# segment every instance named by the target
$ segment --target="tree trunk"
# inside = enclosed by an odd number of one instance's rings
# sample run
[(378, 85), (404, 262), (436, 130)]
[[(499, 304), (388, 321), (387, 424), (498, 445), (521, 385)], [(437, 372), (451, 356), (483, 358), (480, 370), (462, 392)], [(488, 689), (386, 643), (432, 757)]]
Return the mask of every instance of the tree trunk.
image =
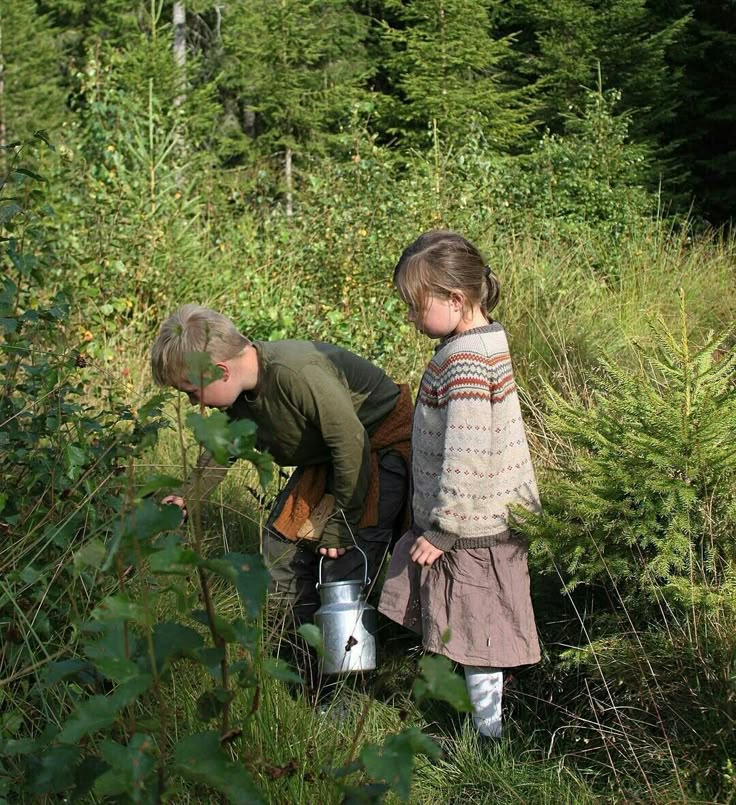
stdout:
[(292, 151), (290, 147), (287, 147), (285, 154), (285, 173), (286, 195), (286, 213), (287, 217), (293, 217), (293, 184), (292, 161)]
[(0, 15), (0, 166), (4, 171), (5, 163), (6, 130), (5, 111), (5, 97), (4, 74), (3, 33), (3, 22), (1, 12)]
[(174, 40), (173, 47), (174, 59), (179, 71), (179, 80), (180, 94), (175, 97), (174, 104), (178, 108), (184, 101), (184, 94), (186, 78), (186, 15), (184, 2), (177, 0), (173, 5), (173, 26)]

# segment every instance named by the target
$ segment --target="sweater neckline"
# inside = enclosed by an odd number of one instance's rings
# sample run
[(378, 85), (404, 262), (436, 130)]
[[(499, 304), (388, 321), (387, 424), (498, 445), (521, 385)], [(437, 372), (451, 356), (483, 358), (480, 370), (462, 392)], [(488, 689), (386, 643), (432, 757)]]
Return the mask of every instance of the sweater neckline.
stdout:
[(467, 335), (474, 334), (482, 334), (496, 331), (499, 327), (498, 321), (493, 320), (488, 324), (473, 328), (470, 329), (458, 334), (448, 336), (441, 340), (435, 349), (435, 353), (437, 352), (446, 346), (462, 338)]

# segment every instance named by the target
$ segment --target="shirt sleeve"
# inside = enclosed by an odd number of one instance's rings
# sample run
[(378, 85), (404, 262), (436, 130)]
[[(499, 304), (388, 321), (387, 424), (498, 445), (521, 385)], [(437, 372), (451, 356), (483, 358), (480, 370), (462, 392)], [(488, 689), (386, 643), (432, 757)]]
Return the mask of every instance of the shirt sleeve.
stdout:
[(203, 450), (194, 468), (188, 478), (181, 492), (185, 502), (195, 499), (203, 502), (209, 495), (224, 479), (231, 463), (223, 466), (217, 463), (208, 450)]
[(330, 452), (332, 468), (331, 491), (335, 498), (334, 513), (324, 528), (320, 541), (322, 547), (347, 547), (353, 545), (368, 489), (370, 477), (370, 438), (354, 409), (349, 392), (336, 376), (326, 368), (315, 363), (298, 375), (293, 372), (282, 373), (279, 378), (283, 391), (309, 423), (319, 431)]

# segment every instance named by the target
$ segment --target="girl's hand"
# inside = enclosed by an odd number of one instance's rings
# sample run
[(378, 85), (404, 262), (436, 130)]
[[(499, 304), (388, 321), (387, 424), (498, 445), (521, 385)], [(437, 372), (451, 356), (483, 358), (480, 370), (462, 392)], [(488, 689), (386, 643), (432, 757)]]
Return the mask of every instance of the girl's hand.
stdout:
[(346, 553), (346, 548), (320, 548), (319, 551), (321, 555), (331, 559), (336, 559)]
[(415, 540), (410, 550), (410, 558), (417, 564), (424, 566), (431, 566), (444, 552), (433, 545), (426, 539), (422, 535)]

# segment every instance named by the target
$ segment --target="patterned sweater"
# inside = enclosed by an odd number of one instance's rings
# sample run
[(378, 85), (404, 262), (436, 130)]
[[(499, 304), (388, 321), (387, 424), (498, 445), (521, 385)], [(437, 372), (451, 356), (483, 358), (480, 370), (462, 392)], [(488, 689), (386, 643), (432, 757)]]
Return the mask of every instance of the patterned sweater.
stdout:
[(520, 504), (534, 511), (540, 511), (539, 497), (522, 418), (505, 332), (497, 322), (449, 338), (440, 343), (422, 378), (413, 421), (412, 446), (413, 506), (414, 528), (439, 549), (487, 547), (509, 539), (508, 506)]

